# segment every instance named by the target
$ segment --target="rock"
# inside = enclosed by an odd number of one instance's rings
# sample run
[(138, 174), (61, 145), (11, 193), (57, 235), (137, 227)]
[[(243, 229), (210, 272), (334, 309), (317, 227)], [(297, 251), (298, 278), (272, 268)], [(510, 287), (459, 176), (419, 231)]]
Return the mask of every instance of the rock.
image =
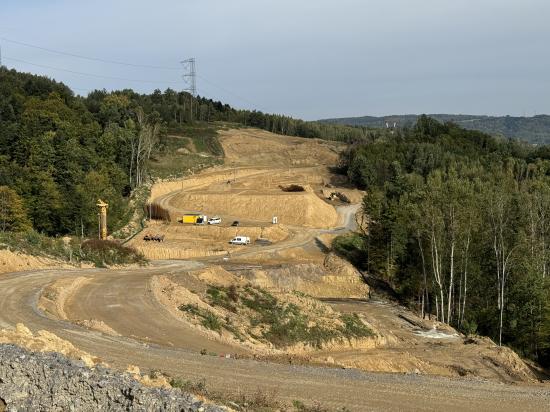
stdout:
[(0, 344), (0, 412), (45, 411), (96, 411), (100, 410), (117, 411), (153, 411), (218, 412), (227, 411), (227, 408), (204, 403), (191, 394), (175, 389), (153, 388), (144, 386), (128, 375), (101, 366), (91, 369), (72, 361), (57, 353), (33, 353), (12, 344)]

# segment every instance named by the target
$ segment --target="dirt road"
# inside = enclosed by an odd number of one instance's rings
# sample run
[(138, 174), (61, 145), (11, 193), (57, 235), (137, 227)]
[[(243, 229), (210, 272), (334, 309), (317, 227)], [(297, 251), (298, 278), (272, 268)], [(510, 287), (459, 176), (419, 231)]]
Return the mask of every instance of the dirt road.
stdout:
[[(477, 410), (514, 411), (545, 410), (550, 402), (549, 386), (506, 385), (479, 379), (451, 379), (414, 374), (370, 373), (351, 368), (305, 366), (221, 357), (225, 354), (247, 354), (246, 348), (206, 338), (204, 334), (174, 315), (156, 299), (149, 283), (156, 275), (172, 275), (203, 267), (259, 259), (274, 264), (296, 261), (293, 256), (299, 252), (300, 261), (322, 261), (325, 255), (315, 242), (319, 235), (334, 235), (355, 229), (355, 215), (360, 205), (341, 206), (329, 213), (314, 214), (329, 205), (318, 196), (319, 189), (326, 187), (333, 177), (318, 165), (333, 165), (338, 159), (337, 151), (328, 143), (305, 139), (278, 137), (268, 133), (245, 129), (241, 131), (227, 131), (222, 142), (228, 160), (234, 166), (205, 172), (180, 182), (163, 182), (152, 190), (160, 205), (177, 214), (184, 210), (190, 197), (176, 199), (180, 192), (193, 191), (206, 199), (215, 200), (226, 190), (237, 198), (247, 190), (270, 199), (296, 200), (293, 204), (273, 205), (273, 210), (299, 222), (303, 214), (310, 213), (303, 226), (288, 224), (289, 237), (270, 245), (231, 249), (230, 262), (224, 262), (222, 255), (189, 260), (155, 261), (148, 267), (127, 269), (61, 269), (14, 273), (0, 277), (0, 328), (10, 328), (21, 322), (33, 331), (48, 330), (113, 366), (124, 369), (130, 364), (139, 366), (142, 371), (161, 370), (173, 376), (192, 380), (205, 379), (208, 388), (215, 391), (255, 393), (259, 390), (289, 403), (296, 399), (309, 403), (317, 402), (332, 409), (345, 407), (352, 411), (385, 410)], [(78, 277), (87, 279), (65, 299), (64, 309), (69, 320), (60, 320), (39, 310), (38, 301), (43, 290), (53, 281)], [(333, 302), (341, 310), (363, 311), (380, 328), (400, 330), (403, 326), (382, 306), (364, 306), (359, 302)], [(301, 194), (280, 193), (279, 186), (297, 182), (317, 190)], [(93, 320), (106, 325), (117, 334), (102, 333), (79, 326), (76, 321)], [(409, 342), (417, 353), (438, 349), (422, 345), (410, 337), (410, 329), (395, 335)], [(352, 358), (358, 361), (368, 361), (369, 353), (351, 351), (339, 353), (343, 359)], [(269, 219), (254, 217), (256, 205), (249, 205), (249, 217), (252, 223), (269, 224)], [(275, 160), (289, 167), (274, 172), (264, 169)], [(219, 207), (228, 207), (224, 218), (231, 217), (231, 208), (220, 200)], [(182, 249), (188, 244), (176, 238), (174, 247)], [(299, 210), (301, 200), (308, 200), (309, 206)], [(406, 356), (403, 350), (395, 356)], [(196, 242), (200, 249), (205, 242)], [(203, 348), (209, 355), (201, 355)], [(156, 247), (166, 247), (160, 242)]]
[[(254, 392), (258, 389), (276, 394), (279, 398), (289, 401), (296, 399), (315, 401), (334, 408), (344, 406), (354, 411), (375, 410), (544, 410), (550, 401), (550, 389), (540, 387), (512, 386), (476, 380), (458, 380), (412, 375), (366, 373), (351, 369), (347, 370), (333, 368), (286, 365), (200, 355), (197, 350), (206, 346), (211, 351), (233, 352), (230, 347), (196, 337), (191, 330), (171, 316), (163, 307), (157, 307), (148, 289), (148, 279), (155, 274), (186, 270), (201, 264), (193, 262), (157, 262), (153, 267), (136, 270), (78, 270), (40, 271), (8, 275), (0, 278), (0, 289), (4, 292), (0, 303), (0, 326), (7, 327), (22, 322), (33, 330), (46, 329), (73, 343), (84, 350), (101, 357), (107, 363), (122, 368), (134, 363), (144, 370), (161, 369), (173, 375), (194, 379), (205, 378), (209, 387), (217, 390)], [(48, 318), (37, 309), (37, 298), (42, 288), (54, 279), (67, 276), (91, 276), (94, 280), (81, 289), (70, 300), (71, 316), (86, 318), (90, 316), (103, 318), (116, 330), (128, 336), (109, 336), (83, 328), (68, 322)], [(157, 316), (151, 317), (152, 310)]]

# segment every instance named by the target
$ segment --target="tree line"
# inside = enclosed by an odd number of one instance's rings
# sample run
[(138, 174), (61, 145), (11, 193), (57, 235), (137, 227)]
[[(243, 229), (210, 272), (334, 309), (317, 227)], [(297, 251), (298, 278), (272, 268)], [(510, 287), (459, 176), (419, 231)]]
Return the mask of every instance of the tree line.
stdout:
[(548, 365), (550, 361), (550, 201), (550, 152), (548, 147), (535, 147), (509, 140), (499, 140), (481, 132), (466, 130), (451, 123), (443, 124), (423, 115), (414, 127), (353, 146), (342, 156), (343, 167), (352, 181), (367, 191), (362, 208), (369, 225), (354, 249), (356, 261), (370, 274), (389, 283), (403, 300), (416, 307), (423, 316), (430, 316), (468, 332), (475, 332), (492, 337), (500, 344), (509, 344), (525, 355)]

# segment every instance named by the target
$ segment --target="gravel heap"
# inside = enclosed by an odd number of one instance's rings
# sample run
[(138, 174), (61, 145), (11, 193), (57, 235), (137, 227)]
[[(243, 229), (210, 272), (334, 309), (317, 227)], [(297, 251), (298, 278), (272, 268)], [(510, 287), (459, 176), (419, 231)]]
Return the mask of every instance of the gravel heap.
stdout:
[(227, 411), (227, 408), (205, 404), (194, 396), (175, 389), (163, 389), (146, 387), (127, 375), (98, 365), (95, 369), (89, 369), (81, 363), (70, 360), (58, 353), (33, 353), (12, 344), (0, 344), (0, 412), (39, 411), (177, 411), (218, 412)]

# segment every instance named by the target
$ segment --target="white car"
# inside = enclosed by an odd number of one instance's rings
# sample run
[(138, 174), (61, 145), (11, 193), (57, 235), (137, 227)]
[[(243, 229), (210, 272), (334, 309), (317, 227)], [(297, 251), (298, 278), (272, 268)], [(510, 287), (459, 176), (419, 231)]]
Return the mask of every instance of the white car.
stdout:
[(209, 225), (220, 224), (221, 222), (221, 218), (219, 217), (215, 217), (208, 219), (208, 223)]
[(236, 245), (245, 245), (250, 244), (250, 239), (249, 237), (241, 236), (237, 236), (233, 238), (229, 243)]

